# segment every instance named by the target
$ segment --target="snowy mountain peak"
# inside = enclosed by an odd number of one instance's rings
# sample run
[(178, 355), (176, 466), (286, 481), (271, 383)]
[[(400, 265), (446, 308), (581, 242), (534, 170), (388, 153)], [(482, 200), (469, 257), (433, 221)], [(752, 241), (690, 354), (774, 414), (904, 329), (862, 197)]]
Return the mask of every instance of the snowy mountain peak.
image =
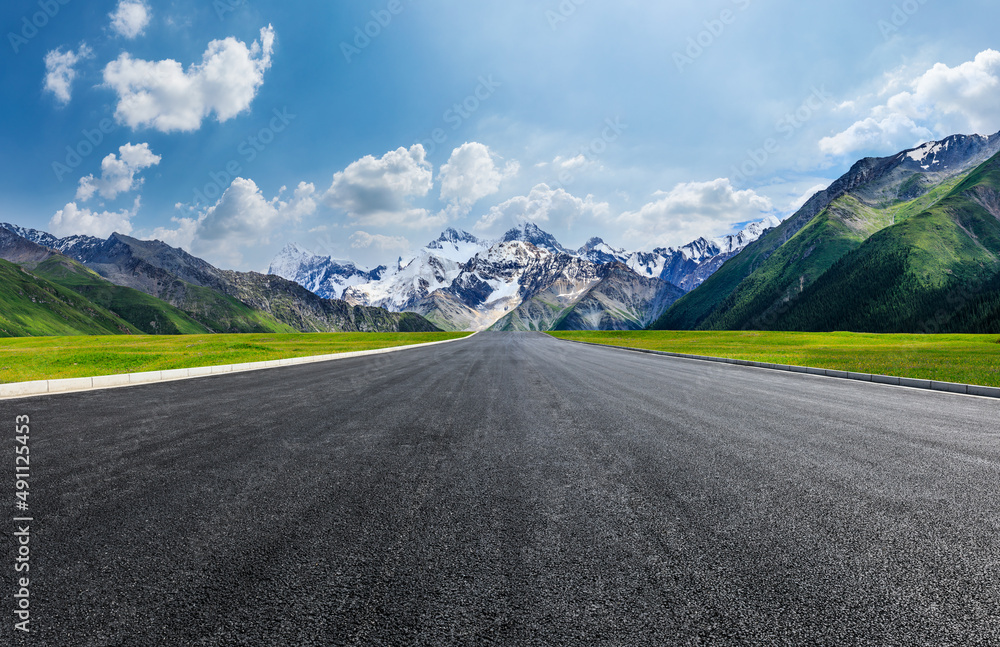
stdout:
[(626, 263), (629, 255), (623, 250), (613, 248), (598, 237), (592, 237), (577, 251), (577, 255), (598, 264), (617, 263)]
[(427, 245), (427, 249), (442, 249), (446, 243), (450, 243), (454, 244), (465, 243), (478, 245), (482, 242), (475, 236), (463, 230), (457, 230), (453, 228), (448, 228), (436, 239)]
[(331, 257), (318, 255), (295, 243), (288, 243), (272, 261), (268, 269), (268, 273), (296, 282), (318, 295), (327, 298), (339, 299), (347, 288), (377, 280), (384, 274), (386, 268), (381, 266), (372, 270), (361, 268), (351, 261), (336, 260)]
[(731, 253), (740, 251), (748, 245), (761, 237), (769, 229), (780, 225), (781, 221), (772, 215), (760, 221), (751, 223), (746, 226), (738, 233), (714, 239), (712, 243), (718, 247), (722, 253)]
[(529, 243), (539, 248), (547, 250), (556, 253), (571, 253), (567, 249), (562, 246), (552, 235), (547, 233), (532, 222), (525, 222), (520, 225), (511, 229), (505, 233), (499, 242), (504, 242), (519, 241)]
[(85, 235), (74, 235), (63, 238), (58, 238), (47, 232), (6, 223), (2, 223), (0, 226), (36, 244), (56, 250), (65, 254), (72, 255), (73, 252), (79, 252), (97, 247), (106, 243), (103, 239)]
[(939, 141), (927, 142), (915, 148), (900, 153), (895, 159), (902, 165), (907, 165), (915, 170), (918, 166), (921, 170), (934, 172), (958, 168), (968, 165), (970, 161), (985, 159), (995, 154), (1000, 147), (1000, 132), (990, 137), (979, 135), (953, 135)]

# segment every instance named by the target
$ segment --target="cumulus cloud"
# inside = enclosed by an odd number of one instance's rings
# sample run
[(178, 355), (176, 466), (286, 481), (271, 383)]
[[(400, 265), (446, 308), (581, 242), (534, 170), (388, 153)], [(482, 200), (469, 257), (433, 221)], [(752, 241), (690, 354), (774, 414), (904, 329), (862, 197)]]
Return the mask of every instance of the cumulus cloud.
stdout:
[(120, 158), (113, 153), (106, 156), (102, 161), (100, 179), (91, 174), (80, 179), (76, 199), (86, 202), (96, 193), (109, 200), (115, 199), (120, 193), (126, 193), (142, 183), (141, 179), (137, 180), (135, 176), (141, 170), (158, 164), (161, 160), (161, 156), (152, 153), (147, 142), (135, 146), (130, 143), (119, 147)]
[(316, 210), (315, 185), (301, 181), (287, 202), (280, 198), (287, 188), (283, 186), (277, 197), (267, 200), (253, 180), (237, 177), (225, 191), (216, 204), (208, 208), (196, 218), (174, 218), (175, 229), (161, 228), (152, 231), (151, 236), (175, 246), (183, 247), (193, 252), (230, 266), (239, 266), (243, 261), (243, 254), (249, 249), (270, 243), (270, 238), (277, 229), (289, 223), (299, 222), (302, 217), (313, 214)]
[[(170, 220), (176, 225), (174, 228), (164, 227), (159, 227), (152, 230), (146, 238), (154, 240), (159, 240), (171, 246), (191, 250), (197, 232), (199, 221), (195, 218), (188, 218), (174, 217)], [(176, 205), (179, 207), (183, 205)]]
[(52, 217), (49, 223), (49, 229), (55, 236), (88, 235), (102, 238), (106, 238), (115, 232), (128, 235), (133, 229), (131, 221), (140, 206), (140, 201), (137, 197), (131, 210), (126, 209), (116, 212), (98, 212), (85, 208), (81, 208), (74, 202), (69, 203)]
[(140, 0), (120, 0), (114, 12), (110, 14), (112, 30), (119, 35), (129, 39), (133, 39), (144, 33), (145, 27), (149, 24), (150, 14), (148, 5)]
[(52, 93), (61, 103), (66, 104), (71, 100), (72, 84), (77, 75), (76, 66), (78, 62), (91, 56), (93, 51), (85, 44), (81, 44), (77, 51), (70, 50), (65, 52), (60, 49), (49, 51), (44, 58), (46, 71), (45, 78), (45, 90)]
[(284, 202), (276, 198), (268, 201), (252, 180), (237, 177), (230, 185), (217, 203), (206, 211), (197, 231), (198, 237), (202, 242), (251, 244), (268, 240), (270, 233), (279, 225), (300, 220), (301, 216), (312, 213), (315, 209), (314, 193), (316, 188), (310, 184), (300, 183), (290, 202)]
[(414, 208), (412, 199), (427, 196), (433, 185), (433, 173), (431, 164), (426, 160), (426, 153), (422, 145), (418, 144), (408, 149), (402, 147), (379, 158), (369, 155), (351, 164), (344, 170), (335, 174), (331, 185), (323, 197), (328, 206), (345, 210), (349, 216), (361, 224), (380, 227), (401, 226), (418, 228), (442, 224), (446, 220), (441, 216), (431, 215), (426, 209)]
[(104, 83), (118, 94), (116, 119), (134, 129), (148, 127), (164, 132), (197, 130), (204, 119), (213, 114), (221, 123), (230, 119), (249, 108), (263, 82), (264, 72), (270, 67), (275, 35), (270, 25), (260, 31), (260, 39), (249, 47), (232, 37), (210, 42), (201, 62), (184, 70), (181, 64), (174, 60), (148, 61), (133, 58), (126, 52), (104, 67)]
[(528, 221), (538, 223), (551, 222), (566, 225), (582, 219), (597, 219), (609, 215), (609, 204), (601, 202), (595, 202), (593, 196), (589, 195), (584, 198), (575, 197), (561, 188), (554, 189), (545, 184), (538, 184), (525, 196), (517, 196), (495, 206), (474, 225), (474, 230), (481, 232), (494, 230), (498, 227), (507, 227)]
[(495, 154), (485, 145), (475, 142), (467, 142), (453, 151), (447, 163), (441, 167), (439, 175), (441, 182), (440, 199), (449, 204), (450, 216), (462, 216), (468, 214), (474, 204), (481, 199), (497, 193), (502, 182), (518, 173), (519, 163), (511, 161), (502, 169), (497, 166)]
[(885, 109), (875, 111), (880, 116), (872, 116), (856, 122), (845, 130), (832, 136), (823, 138), (819, 144), (822, 152), (831, 155), (844, 155), (860, 150), (873, 150), (896, 151), (934, 138), (934, 134), (930, 129), (919, 125), (907, 116), (897, 113), (884, 114)]
[(1000, 128), (1000, 52), (990, 49), (979, 53), (974, 59), (953, 68), (941, 63), (903, 85), (909, 89), (893, 94), (884, 104), (873, 107), (870, 114), (837, 134), (822, 139), (819, 144), (822, 152), (831, 155), (844, 155), (860, 150), (880, 150), (891, 153), (926, 141), (960, 133), (992, 134)]
[(733, 223), (759, 220), (773, 211), (773, 204), (769, 199), (751, 190), (736, 191), (728, 178), (721, 178), (708, 182), (695, 182), (679, 184), (668, 192), (657, 192), (655, 201), (648, 203), (636, 211), (626, 212), (617, 217), (618, 223), (625, 228), (624, 237), (630, 244), (647, 248), (684, 244), (701, 236), (718, 234), (727, 231)]
[(411, 248), (410, 242), (404, 237), (399, 236), (395, 237), (378, 234), (372, 234), (362, 231), (357, 231), (350, 237), (351, 243), (351, 247), (357, 249), (363, 249), (375, 247), (381, 250), (403, 250)]

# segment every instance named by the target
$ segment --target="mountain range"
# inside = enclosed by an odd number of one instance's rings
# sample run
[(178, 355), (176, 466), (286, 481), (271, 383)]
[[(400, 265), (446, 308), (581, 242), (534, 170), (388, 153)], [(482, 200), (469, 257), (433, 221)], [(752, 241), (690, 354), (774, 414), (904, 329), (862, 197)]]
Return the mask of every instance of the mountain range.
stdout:
[(865, 158), (784, 221), (768, 218), (733, 235), (645, 252), (617, 249), (595, 237), (573, 251), (532, 222), (525, 222), (491, 241), (451, 228), (417, 251), (399, 258), (393, 267), (364, 268), (289, 244), (272, 262), (267, 274), (223, 270), (166, 243), (113, 234), (106, 239), (84, 236), (60, 237), (10, 224), (0, 224), (0, 335), (252, 332), (479, 330), (755, 329), (884, 332), (1000, 332), (1000, 135), (957, 135), (880, 158)]
[(579, 250), (570, 250), (534, 223), (524, 222), (495, 240), (483, 240), (467, 232), (449, 229), (418, 251), (398, 260), (395, 268), (361, 269), (352, 262), (316, 255), (295, 244), (288, 245), (270, 264), (269, 272), (304, 285), (323, 297), (343, 299), (351, 303), (419, 313), (443, 329), (460, 330), (643, 329), (657, 319), (673, 302), (698, 285), (753, 240), (781, 222), (771, 216), (735, 234), (715, 239), (701, 238), (679, 248), (661, 248), (648, 252), (629, 252), (609, 246), (601, 238), (592, 238)]
[(57, 238), (45, 232), (3, 223), (0, 227), (0, 272), (4, 277), (0, 300), (0, 336), (67, 334), (148, 334), (271, 332), (325, 332), (348, 331), (397, 332), (438, 330), (428, 321), (415, 313), (397, 313), (320, 297), (295, 283), (276, 276), (221, 270), (196, 257), (158, 241), (142, 241), (116, 233), (105, 239), (83, 236)]

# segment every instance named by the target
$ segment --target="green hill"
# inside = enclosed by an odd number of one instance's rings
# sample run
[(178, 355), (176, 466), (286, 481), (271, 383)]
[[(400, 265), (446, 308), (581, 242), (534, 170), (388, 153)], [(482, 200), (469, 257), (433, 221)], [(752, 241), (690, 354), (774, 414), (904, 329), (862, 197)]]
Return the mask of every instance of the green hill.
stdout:
[(0, 259), (0, 337), (64, 335), (140, 334), (140, 330), (113, 313), (71, 290), (28, 272), (17, 265)]
[(959, 177), (937, 186), (927, 194), (915, 199), (880, 208), (874, 207), (849, 193), (838, 198), (759, 265), (756, 270), (740, 283), (705, 320), (701, 327), (708, 329), (729, 330), (752, 328), (770, 329), (781, 319), (789, 301), (800, 294), (845, 255), (861, 246), (872, 235), (919, 212), (922, 206), (932, 205), (945, 196), (960, 181)]
[(790, 330), (839, 330), (881, 332), (998, 332), (1000, 307), (1000, 158), (1000, 154), (975, 170), (935, 205), (902, 222), (881, 231), (841, 259), (817, 282), (788, 304), (788, 309), (776, 322), (776, 328)]
[(144, 333), (153, 334), (195, 334), (211, 332), (209, 328), (196, 321), (182, 311), (160, 300), (133, 289), (114, 285), (76, 261), (61, 255), (55, 255), (30, 269), (33, 274), (81, 294), (92, 302), (114, 313)]

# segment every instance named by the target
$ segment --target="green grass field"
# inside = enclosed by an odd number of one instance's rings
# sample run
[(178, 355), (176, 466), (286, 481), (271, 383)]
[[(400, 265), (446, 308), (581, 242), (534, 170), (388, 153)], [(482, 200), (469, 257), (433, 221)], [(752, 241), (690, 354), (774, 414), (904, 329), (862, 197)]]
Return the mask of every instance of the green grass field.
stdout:
[(0, 339), (0, 384), (36, 380), (70, 378), (254, 362), (401, 346), (459, 338), (471, 333), (321, 333), (299, 334), (225, 334), (209, 335), (26, 337)]
[(636, 332), (549, 332), (557, 338), (688, 354), (877, 374), (1000, 387), (1000, 338), (996, 335), (943, 335), (758, 332), (701, 332), (640, 331)]

